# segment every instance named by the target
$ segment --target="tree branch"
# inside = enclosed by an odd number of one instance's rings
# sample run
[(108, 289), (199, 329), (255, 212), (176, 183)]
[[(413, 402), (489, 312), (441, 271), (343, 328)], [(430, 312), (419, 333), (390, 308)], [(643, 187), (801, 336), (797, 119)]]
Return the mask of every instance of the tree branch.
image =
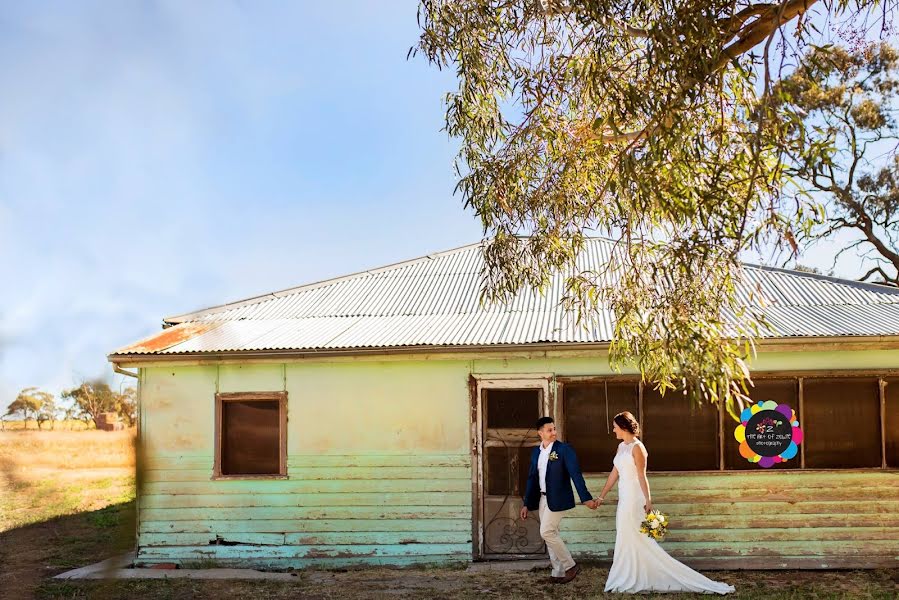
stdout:
[(727, 63), (748, 51), (765, 39), (779, 27), (805, 12), (819, 0), (788, 0), (782, 4), (773, 5), (760, 14), (758, 19), (744, 29), (738, 36), (738, 40), (723, 49), (722, 55), (711, 71), (716, 71), (724, 67)]
[[(733, 60), (750, 50), (774, 33), (778, 27), (807, 11), (807, 9), (819, 0), (787, 0), (781, 4), (750, 7), (734, 16), (742, 15), (743, 23), (757, 12), (758, 18), (739, 32), (737, 41), (723, 48), (718, 59), (706, 72), (707, 77), (722, 69)], [(623, 133), (611, 133), (607, 130), (592, 132), (587, 138), (604, 143), (612, 143), (624, 141), (636, 141), (655, 132), (659, 125), (658, 123), (650, 128), (646, 127), (642, 129)], [(683, 98), (689, 89), (702, 82), (696, 78), (684, 82), (678, 93), (678, 98)], [(732, 34), (726, 39), (733, 39)]]
[(865, 282), (871, 275), (879, 273), (883, 281), (881, 282), (873, 282), (876, 283), (887, 284), (891, 285), (895, 287), (899, 281), (899, 277), (894, 277), (892, 278), (887, 275), (880, 266), (878, 266), (873, 268), (860, 278), (858, 281)]

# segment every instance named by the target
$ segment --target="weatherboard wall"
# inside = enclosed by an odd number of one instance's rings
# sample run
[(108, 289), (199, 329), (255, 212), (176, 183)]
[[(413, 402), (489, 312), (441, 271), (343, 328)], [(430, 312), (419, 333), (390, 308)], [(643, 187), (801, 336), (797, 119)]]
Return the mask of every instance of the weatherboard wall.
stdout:
[[(570, 356), (431, 360), (399, 357), (311, 360), (290, 363), (157, 366), (141, 367), (141, 420), (138, 563), (168, 562), (273, 567), (338, 566), (353, 564), (411, 564), (464, 562), (472, 559), (473, 509), (469, 375), (551, 373), (560, 376), (613, 374), (602, 354)], [(664, 544), (670, 553), (696, 567), (753, 568), (896, 565), (899, 548), (899, 474), (894, 470), (815, 470), (783, 472), (761, 470), (744, 472), (650, 473), (650, 484), (656, 506), (671, 515), (672, 532)], [(213, 480), (215, 392), (288, 391), (288, 477), (283, 479)], [(753, 368), (760, 370), (896, 369), (899, 365), (899, 351), (762, 353)], [(617, 499), (614, 489), (599, 512), (576, 507), (563, 522), (564, 537), (575, 555), (611, 560), (614, 542), (614, 504)], [(597, 493), (608, 473), (588, 474), (588, 486)]]

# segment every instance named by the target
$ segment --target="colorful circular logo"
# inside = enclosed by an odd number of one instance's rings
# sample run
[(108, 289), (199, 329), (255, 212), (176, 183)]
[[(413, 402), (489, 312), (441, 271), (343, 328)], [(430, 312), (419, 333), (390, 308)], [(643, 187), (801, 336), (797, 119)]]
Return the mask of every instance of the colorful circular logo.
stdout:
[(758, 464), (762, 467), (768, 468), (776, 464), (788, 461), (798, 454), (798, 445), (802, 442), (803, 434), (794, 410), (788, 404), (780, 404), (769, 400), (759, 402), (743, 410), (740, 417), (742, 423), (734, 430), (734, 437), (740, 444), (739, 453), (750, 462)]

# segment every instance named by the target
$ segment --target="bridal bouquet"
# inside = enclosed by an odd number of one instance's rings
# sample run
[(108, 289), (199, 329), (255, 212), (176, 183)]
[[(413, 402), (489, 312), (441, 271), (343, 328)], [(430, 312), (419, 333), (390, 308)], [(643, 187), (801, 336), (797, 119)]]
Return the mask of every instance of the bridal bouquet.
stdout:
[(647, 514), (640, 527), (640, 532), (658, 541), (663, 539), (667, 532), (668, 524), (668, 517), (655, 508)]

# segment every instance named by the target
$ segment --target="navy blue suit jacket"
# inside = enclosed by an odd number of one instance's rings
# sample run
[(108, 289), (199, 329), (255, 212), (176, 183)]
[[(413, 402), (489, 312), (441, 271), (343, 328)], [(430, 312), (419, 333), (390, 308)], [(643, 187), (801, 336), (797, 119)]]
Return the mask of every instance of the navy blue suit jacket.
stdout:
[[(558, 457), (556, 460), (548, 460), (546, 472), (546, 495), (548, 509), (554, 512), (568, 510), (575, 507), (575, 502), (571, 484), (573, 482), (582, 503), (593, 499), (587, 488), (574, 450), (570, 445), (556, 440), (550, 449), (551, 456), (554, 451)], [(524, 503), (528, 510), (539, 510), (540, 490), (538, 463), (540, 452), (540, 445), (533, 448), (524, 498)]]

